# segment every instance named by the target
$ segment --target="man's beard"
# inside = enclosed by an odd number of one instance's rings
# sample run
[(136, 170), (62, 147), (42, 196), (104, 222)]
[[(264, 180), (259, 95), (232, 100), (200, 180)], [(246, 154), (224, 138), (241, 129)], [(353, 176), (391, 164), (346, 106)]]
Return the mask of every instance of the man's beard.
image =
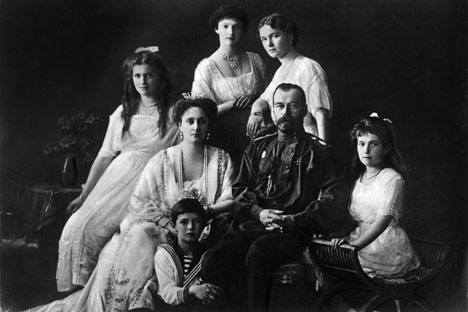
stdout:
[(294, 133), (296, 130), (298, 126), (296, 123), (296, 121), (290, 118), (285, 116), (286, 117), (282, 117), (278, 120), (277, 121), (277, 128), (282, 132), (288, 134)]

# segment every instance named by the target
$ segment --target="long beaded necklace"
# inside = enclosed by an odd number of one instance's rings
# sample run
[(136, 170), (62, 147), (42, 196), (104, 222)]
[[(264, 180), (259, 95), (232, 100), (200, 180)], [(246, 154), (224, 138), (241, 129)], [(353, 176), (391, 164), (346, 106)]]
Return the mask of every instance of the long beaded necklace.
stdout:
[[(206, 198), (208, 191), (207, 189), (208, 185), (208, 180), (207, 167), (208, 163), (207, 148), (208, 147), (204, 146), (203, 157), (203, 168), (202, 175), (204, 175), (203, 183), (202, 188), (202, 193), (200, 197), (200, 200), (203, 207), (206, 207), (207, 203), (207, 199)], [(185, 193), (184, 186), (185, 178), (183, 160), (183, 154), (182, 149), (180, 149), (179, 158), (179, 177), (178, 181), (180, 190)]]

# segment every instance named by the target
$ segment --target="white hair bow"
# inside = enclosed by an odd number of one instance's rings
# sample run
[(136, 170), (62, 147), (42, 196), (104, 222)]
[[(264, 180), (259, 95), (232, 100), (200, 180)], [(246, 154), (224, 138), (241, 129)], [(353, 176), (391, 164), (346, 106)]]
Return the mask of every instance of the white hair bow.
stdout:
[(150, 46), (148, 47), (140, 47), (135, 50), (135, 53), (146, 51), (147, 51), (155, 53), (155, 52), (159, 52), (159, 47), (157, 46)]
[[(369, 117), (371, 117), (380, 118), (378, 114), (379, 113), (374, 112), (370, 114)], [(392, 124), (392, 121), (391, 120), (387, 118), (383, 118), (382, 120), (388, 123)]]

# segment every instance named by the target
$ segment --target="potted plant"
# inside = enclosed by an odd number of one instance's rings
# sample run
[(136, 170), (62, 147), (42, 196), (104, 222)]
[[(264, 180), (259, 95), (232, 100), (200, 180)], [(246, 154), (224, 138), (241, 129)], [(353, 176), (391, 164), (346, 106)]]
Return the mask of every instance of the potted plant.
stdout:
[(62, 115), (58, 118), (58, 126), (62, 135), (62, 136), (59, 140), (51, 142), (44, 147), (44, 154), (48, 155), (56, 153), (60, 153), (64, 155), (65, 159), (62, 172), (62, 181), (67, 188), (75, 185), (78, 179), (79, 173), (79, 161), (91, 162), (94, 158), (88, 150), (92, 140), (90, 136), (90, 131), (98, 126), (103, 120), (95, 113), (87, 115), (83, 113), (79, 113), (70, 117)]

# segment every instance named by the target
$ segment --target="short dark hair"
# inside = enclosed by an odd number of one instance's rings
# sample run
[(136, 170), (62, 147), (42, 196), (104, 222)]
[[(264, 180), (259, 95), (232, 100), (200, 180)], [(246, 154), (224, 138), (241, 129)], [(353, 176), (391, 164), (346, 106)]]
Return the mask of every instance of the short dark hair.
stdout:
[(273, 13), (273, 14), (266, 16), (260, 21), (258, 25), (258, 30), (265, 25), (269, 25), (272, 29), (280, 29), (285, 33), (289, 35), (293, 35), (292, 43), (291, 41), (292, 46), (296, 46), (299, 40), (298, 33), (298, 29), (296, 23), (292, 20), (288, 18), (284, 15), (277, 13)]
[(207, 116), (209, 123), (210, 129), (214, 123), (216, 119), (217, 113), (218, 111), (216, 103), (210, 99), (206, 98), (202, 98), (192, 99), (182, 98), (177, 101), (173, 110), (173, 121), (178, 124), (181, 124), (183, 114), (189, 109), (193, 107), (198, 107), (204, 111)]
[(302, 99), (302, 104), (307, 107), (306, 95), (305, 94), (304, 90), (298, 85), (290, 83), (282, 83), (278, 85), (273, 93), (273, 105), (274, 103), (274, 97), (276, 93), (277, 90), (288, 91), (292, 90), (296, 90), (300, 93), (301, 101)]
[(209, 19), (209, 24), (212, 29), (217, 29), (219, 22), (224, 19), (234, 19), (239, 21), (242, 25), (242, 30), (244, 31), (248, 30), (249, 24), (249, 19), (246, 13), (242, 8), (231, 5), (223, 5), (214, 11), (211, 15)]
[(205, 223), (206, 219), (206, 214), (204, 209), (200, 202), (198, 200), (191, 198), (185, 198), (178, 201), (178, 202), (174, 204), (171, 210), (171, 221), (175, 224), (179, 215), (185, 213), (193, 213), (197, 214), (202, 218)]

